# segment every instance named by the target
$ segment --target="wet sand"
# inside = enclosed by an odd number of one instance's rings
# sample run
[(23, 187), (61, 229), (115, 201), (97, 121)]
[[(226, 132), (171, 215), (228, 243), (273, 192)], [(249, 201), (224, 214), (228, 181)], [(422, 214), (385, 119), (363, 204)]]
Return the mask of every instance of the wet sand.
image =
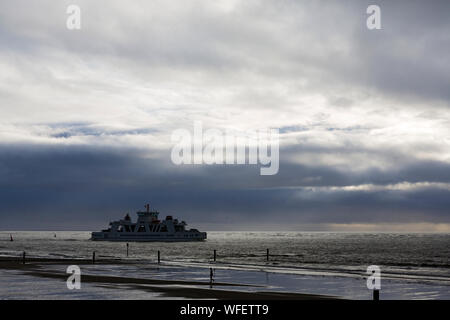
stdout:
[[(94, 283), (113, 288), (117, 285), (127, 288), (159, 293), (168, 299), (173, 298), (202, 299), (252, 300), (324, 300), (337, 299), (337, 297), (302, 293), (274, 292), (264, 291), (264, 287), (239, 283), (213, 282), (212, 287), (209, 281), (189, 281), (177, 280), (145, 279), (119, 276), (97, 275), (90, 275), (82, 274), (82, 281), (88, 283)], [(46, 266), (57, 265), (93, 265), (92, 260), (88, 259), (57, 259), (35, 258), (27, 258), (24, 265), (21, 259), (15, 258), (6, 258), (2, 257), (0, 260), (0, 269), (6, 269), (19, 271), (25, 274), (37, 277), (56, 279), (63, 281), (67, 280), (68, 274), (66, 273), (47, 269)], [(96, 265), (107, 264), (129, 264), (133, 262), (117, 259), (103, 259), (95, 263)], [(253, 287), (252, 292), (246, 291), (239, 291), (237, 287)], [(214, 288), (221, 287), (221, 289)]]

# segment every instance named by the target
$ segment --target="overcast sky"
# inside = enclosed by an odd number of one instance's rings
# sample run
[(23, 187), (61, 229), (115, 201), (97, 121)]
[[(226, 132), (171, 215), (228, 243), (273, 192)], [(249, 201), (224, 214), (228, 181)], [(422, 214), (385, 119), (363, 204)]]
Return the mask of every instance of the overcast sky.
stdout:
[[(247, 0), (119, 1), (1, 0), (0, 5), (0, 229), (63, 229), (90, 230), (105, 227), (109, 221), (140, 209), (148, 202), (163, 215), (172, 214), (206, 230), (249, 230), (450, 231), (450, 1), (263, 1)], [(264, 128), (280, 128), (280, 167), (277, 175), (261, 176), (257, 165), (174, 165), (170, 159), (172, 131), (181, 128), (192, 130), (194, 121), (200, 121), (209, 128), (242, 130)], [(366, 9), (370, 3), (381, 7), (381, 30), (368, 30)], [(67, 7), (71, 3), (81, 8), (81, 30), (66, 29)]]

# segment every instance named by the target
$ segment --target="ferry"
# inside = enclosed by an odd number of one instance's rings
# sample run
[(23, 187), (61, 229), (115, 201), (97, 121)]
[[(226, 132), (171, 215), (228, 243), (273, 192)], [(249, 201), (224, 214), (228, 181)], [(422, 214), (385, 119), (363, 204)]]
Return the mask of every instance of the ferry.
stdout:
[(198, 231), (197, 229), (192, 229), (186, 230), (186, 221), (180, 222), (169, 215), (162, 221), (158, 220), (159, 211), (150, 211), (150, 204), (145, 204), (146, 211), (137, 211), (138, 220), (133, 224), (128, 212), (124, 219), (110, 222), (109, 228), (100, 232), (92, 232), (91, 236), (91, 240), (96, 241), (115, 241), (138, 242), (163, 241), (201, 241), (207, 239), (207, 233)]

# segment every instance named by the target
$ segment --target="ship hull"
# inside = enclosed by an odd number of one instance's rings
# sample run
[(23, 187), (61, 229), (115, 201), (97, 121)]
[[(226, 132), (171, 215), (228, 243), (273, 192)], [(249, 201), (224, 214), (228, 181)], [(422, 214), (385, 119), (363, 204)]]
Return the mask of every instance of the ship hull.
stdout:
[(142, 234), (130, 233), (120, 233), (98, 232), (93, 232), (90, 240), (97, 241), (104, 241), (127, 242), (183, 242), (202, 241), (207, 239), (206, 232), (190, 233), (191, 232), (175, 233), (169, 234), (166, 232), (155, 232)]

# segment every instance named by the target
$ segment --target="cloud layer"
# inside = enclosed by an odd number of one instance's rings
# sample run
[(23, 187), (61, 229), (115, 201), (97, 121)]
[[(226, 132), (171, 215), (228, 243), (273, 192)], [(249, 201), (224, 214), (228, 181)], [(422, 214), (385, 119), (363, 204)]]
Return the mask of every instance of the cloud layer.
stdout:
[[(47, 1), (31, 2), (19, 0), (0, 2), (0, 228), (91, 228), (149, 201), (160, 209), (215, 228), (242, 228), (288, 228), (332, 229), (336, 227), (367, 230), (368, 226), (410, 225), (423, 226), (424, 230), (450, 230), (449, 200), (450, 170), (450, 26), (448, 1), (377, 1), (382, 13), (382, 30), (367, 30), (366, 23), (368, 1), (350, 1), (340, 4), (327, 1), (137, 1), (126, 5), (121, 1), (75, 1), (81, 8), (81, 30), (71, 31), (66, 28), (66, 7), (74, 1)], [(280, 170), (276, 176), (260, 177), (258, 166), (175, 166), (170, 162), (171, 132), (181, 128), (192, 130), (194, 121), (202, 121), (205, 127), (223, 129), (280, 128)]]

